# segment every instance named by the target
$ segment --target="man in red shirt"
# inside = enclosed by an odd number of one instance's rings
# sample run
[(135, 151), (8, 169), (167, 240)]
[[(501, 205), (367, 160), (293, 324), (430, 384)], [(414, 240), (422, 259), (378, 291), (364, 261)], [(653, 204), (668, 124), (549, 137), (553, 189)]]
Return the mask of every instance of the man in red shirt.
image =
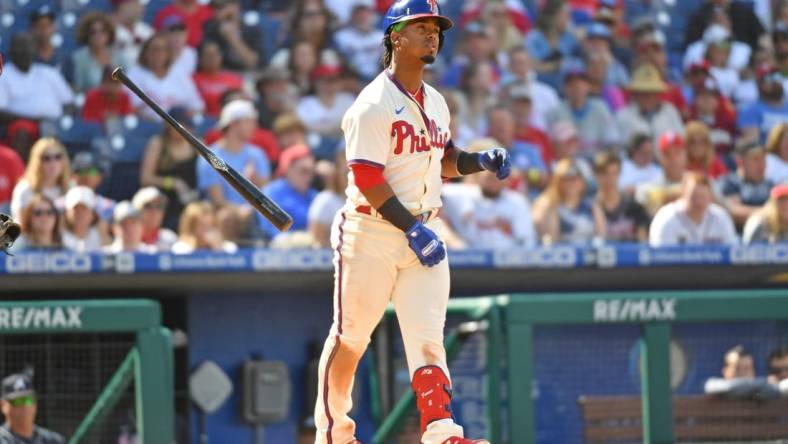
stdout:
[(121, 83), (114, 81), (111, 76), (112, 67), (106, 67), (103, 72), (102, 83), (98, 86), (87, 91), (85, 98), (85, 103), (82, 109), (82, 117), (84, 121), (102, 123), (108, 118), (128, 115), (134, 112), (128, 94), (124, 89)]
[(161, 9), (157, 14), (154, 21), (155, 29), (161, 29), (164, 21), (168, 16), (175, 15), (182, 17), (187, 29), (188, 36), (187, 38), (188, 44), (194, 47), (198, 46), (203, 37), (203, 25), (213, 17), (214, 13), (213, 8), (208, 5), (199, 4), (196, 0), (173, 0), (172, 4)]
[(0, 212), (8, 212), (13, 189), (18, 181), (25, 172), (25, 167), (23, 162), (19, 155), (13, 149), (0, 145)]

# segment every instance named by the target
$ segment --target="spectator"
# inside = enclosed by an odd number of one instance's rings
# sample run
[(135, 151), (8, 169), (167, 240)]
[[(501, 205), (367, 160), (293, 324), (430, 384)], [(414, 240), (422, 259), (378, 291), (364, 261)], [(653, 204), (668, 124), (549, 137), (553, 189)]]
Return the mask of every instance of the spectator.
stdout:
[(743, 240), (745, 244), (762, 243), (766, 242), (771, 243), (788, 241), (788, 184), (784, 184), (773, 187), (770, 193), (770, 198), (764, 207), (754, 213), (747, 221), (744, 227)]
[(221, 252), (232, 254), (237, 251), (237, 245), (223, 239), (216, 222), (213, 206), (209, 202), (200, 201), (189, 203), (184, 209), (180, 217), (178, 241), (172, 245), (172, 252), (176, 254), (189, 254), (199, 251), (206, 251)]
[(650, 246), (657, 247), (687, 245), (707, 245), (712, 244), (733, 245), (738, 243), (738, 239), (732, 219), (724, 208), (713, 202), (713, 193), (709, 179), (701, 173), (693, 172), (686, 175), (683, 185), (682, 195), (679, 199), (664, 206), (656, 213), (651, 225), (649, 235)]
[(502, 1), (484, 1), (482, 6), (481, 17), (482, 21), (489, 26), (492, 31), (495, 49), (497, 54), (502, 54), (517, 46), (522, 45), (525, 36), (524, 32), (530, 27), (530, 23), (527, 23), (528, 18), (525, 9), (521, 3), (508, 0)]
[(172, 246), (177, 240), (177, 235), (171, 230), (162, 226), (167, 205), (167, 197), (156, 187), (149, 186), (141, 189), (134, 194), (132, 201), (132, 205), (141, 214), (142, 232), (141, 242), (150, 247), (152, 251), (161, 252), (166, 252), (171, 250)]
[(53, 9), (49, 5), (44, 5), (30, 12), (29, 21), (29, 32), (33, 36), (35, 49), (34, 52), (34, 62), (52, 66), (59, 69), (62, 62), (60, 53), (52, 42), (56, 31), (56, 15)]
[(628, 88), (633, 102), (617, 112), (616, 118), (621, 135), (625, 140), (629, 140), (633, 133), (648, 133), (653, 135), (655, 143), (662, 133), (670, 131), (683, 135), (684, 129), (680, 114), (672, 104), (661, 101), (660, 96), (667, 88), (658, 71), (653, 65), (646, 64), (639, 67), (635, 70)]
[(549, 136), (542, 130), (531, 124), (532, 109), (534, 105), (532, 96), (528, 87), (524, 85), (512, 85), (507, 90), (509, 108), (515, 121), (515, 140), (531, 144), (536, 147), (541, 156), (542, 161), (546, 165), (551, 165), (554, 159), (554, 153)]
[(766, 140), (767, 135), (773, 126), (788, 121), (788, 101), (785, 96), (781, 82), (781, 75), (774, 66), (760, 66), (757, 71), (757, 79), (759, 98), (756, 102), (741, 110), (738, 116), (737, 126), (743, 138), (759, 137), (762, 142)]
[[(148, 143), (142, 161), (140, 173), (140, 183), (147, 187), (156, 187), (162, 191), (167, 203), (164, 213), (164, 226), (171, 229), (175, 229), (179, 222), (181, 212), (184, 206), (198, 197), (196, 164), (197, 156), (193, 147), (175, 130), (167, 124), (158, 135), (154, 136)], [(182, 108), (175, 108), (169, 113), (188, 130), (192, 131), (193, 127), (190, 115)]]
[(718, 395), (724, 395), (736, 398), (752, 398), (762, 400), (779, 396), (779, 392), (772, 387), (765, 378), (756, 378), (753, 355), (742, 346), (738, 345), (725, 353), (722, 370), (722, 378), (710, 378), (704, 386), (704, 390), (707, 394)]
[(639, 184), (647, 184), (661, 181), (663, 177), (663, 172), (661, 168), (654, 163), (654, 151), (652, 139), (650, 135), (643, 133), (636, 133), (631, 138), (627, 148), (627, 157), (622, 161), (621, 172), (619, 182), (619, 188), (623, 190), (626, 194), (634, 195), (636, 189)]
[(215, 41), (220, 45), (224, 66), (231, 70), (238, 71), (244, 71), (253, 70), (259, 67), (265, 59), (263, 48), (264, 41), (261, 28), (257, 26), (246, 26), (241, 19), (241, 0), (211, 0), (216, 15), (205, 25), (205, 39)]
[[(302, 145), (296, 145), (283, 150), (277, 170), (278, 179), (274, 180), (263, 189), (264, 193), (280, 205), (282, 209), (293, 217), (292, 231), (303, 231), (307, 229), (308, 213), (309, 208), (318, 192), (311, 187), (315, 169), (315, 160), (308, 146)], [(277, 229), (265, 219), (261, 223), (261, 229), (269, 239), (273, 239), (278, 233)]]
[(60, 142), (53, 138), (41, 138), (32, 147), (30, 159), (25, 171), (24, 177), (18, 182), (13, 191), (11, 203), (11, 210), (13, 218), (20, 220), (21, 210), (27, 206), (32, 195), (40, 193), (55, 202), (65, 194), (71, 185), (71, 173), (69, 161), (65, 148)]
[(782, 385), (788, 378), (788, 348), (781, 346), (771, 351), (767, 359), (769, 376), (768, 377), (770, 382), (774, 384), (778, 384)]
[[(173, 60), (171, 51), (166, 35), (160, 33), (155, 35), (145, 42), (140, 53), (139, 65), (130, 69), (128, 75), (147, 95), (164, 109), (170, 109), (176, 106), (181, 106), (192, 112), (201, 112), (204, 108), (204, 104), (190, 76), (185, 76), (175, 70), (170, 76), (169, 70)], [(153, 120), (159, 119), (158, 115), (135, 95), (132, 99), (132, 103), (140, 116)]]
[(198, 70), (193, 74), (192, 78), (205, 104), (205, 114), (212, 118), (218, 118), (221, 108), (221, 98), (229, 90), (240, 90), (243, 86), (243, 80), (238, 74), (224, 69), (222, 58), (222, 50), (220, 45), (212, 40), (204, 40), (199, 47), (199, 57)]
[(461, 82), (460, 89), (464, 97), (466, 106), (463, 114), (462, 119), (467, 126), (473, 130), (475, 134), (483, 134), (486, 127), (489, 122), (486, 122), (486, 111), (495, 101), (495, 95), (494, 68), (492, 64), (488, 63), (473, 64), (466, 68)]
[[(258, 187), (262, 187), (270, 176), (270, 163), (263, 153), (248, 141), (255, 131), (257, 115), (251, 102), (243, 100), (233, 100), (223, 107), (218, 126), (222, 132), (222, 137), (211, 146), (212, 150), (228, 164), (243, 175)], [(202, 158), (198, 163), (197, 171), (198, 187), (219, 211), (219, 223), (224, 238), (236, 243), (242, 236), (250, 238), (255, 236), (249, 231), (255, 213), (253, 208)]]
[(487, 119), (489, 123), (488, 136), (498, 141), (499, 145), (505, 147), (510, 151), (513, 164), (517, 171), (516, 177), (522, 175), (521, 179), (525, 182), (528, 190), (541, 190), (546, 186), (549, 178), (548, 170), (539, 147), (531, 143), (515, 139), (515, 122), (509, 107), (505, 105), (496, 105), (489, 109)]
[(583, 65), (569, 67), (564, 75), (564, 99), (551, 117), (552, 122), (566, 121), (572, 123), (578, 131), (580, 146), (580, 155), (586, 158), (593, 158), (594, 154), (615, 144), (618, 138), (613, 117), (604, 102), (600, 99), (593, 97), (589, 97), (590, 89), (590, 84), (586, 70)]
[[(270, 162), (276, 162), (279, 156), (280, 148), (273, 133), (255, 124), (253, 128), (252, 136), (248, 140), (250, 144), (263, 151)], [(223, 94), (220, 101), (223, 106), (235, 100), (249, 101), (251, 100), (242, 90), (236, 89), (230, 89)], [(211, 144), (219, 140), (222, 136), (221, 128), (214, 128), (206, 132), (204, 136), (205, 143)]]
[(301, 144), (308, 145), (308, 130), (305, 125), (295, 113), (283, 113), (277, 117), (273, 124), (272, 129), (280, 147), (288, 147)]
[(100, 252), (104, 245), (108, 244), (108, 228), (95, 211), (97, 200), (93, 190), (85, 186), (77, 186), (70, 189), (65, 197), (65, 206), (62, 238), (63, 246), (69, 250), (82, 253), (93, 253)]
[(559, 122), (552, 128), (551, 133), (553, 137), (552, 142), (554, 149), (554, 160), (550, 170), (554, 170), (557, 162), (563, 159), (568, 159), (572, 161), (579, 171), (581, 176), (587, 185), (593, 184), (593, 170), (589, 161), (585, 158), (579, 156), (579, 140), (575, 126), (568, 122)]
[(346, 111), (353, 103), (355, 98), (350, 94), (340, 91), (338, 79), (342, 68), (331, 66), (321, 65), (314, 70), (311, 77), (315, 90), (315, 94), (303, 97), (296, 108), (296, 112), (298, 116), (311, 132), (332, 140), (338, 141), (341, 137), (341, 121)]
[(287, 72), (281, 69), (273, 68), (268, 68), (257, 78), (256, 85), (256, 91), (259, 98), (256, 105), (259, 115), (259, 123), (261, 127), (268, 129), (273, 129), (275, 119), (280, 115), (284, 113), (294, 111), (299, 99), (296, 88), (291, 82)]
[(55, 68), (33, 61), (35, 48), (32, 36), (26, 33), (18, 33), (12, 37), (8, 55), (11, 63), (7, 63), (0, 79), (0, 123), (10, 124), (7, 129), (9, 144), (19, 153), (23, 160), (27, 160), (30, 147), (38, 136), (37, 119), (57, 119), (71, 107), (74, 97), (73, 93), (63, 77)]
[[(279, 54), (272, 59), (271, 64), (274, 68), (287, 70), (290, 80), (298, 89), (299, 94), (306, 94), (310, 92), (312, 88), (311, 79), (311, 74), (320, 63), (322, 58), (319, 49), (310, 42), (305, 40), (294, 41), (288, 49), (282, 49)], [(282, 62), (277, 61), (278, 57)]]
[(348, 181), (348, 169), (347, 162), (344, 150), (337, 150), (334, 162), (335, 168), (332, 180), (327, 185), (325, 189), (316, 195), (309, 208), (307, 217), (308, 221), (308, 231), (317, 244), (322, 247), (330, 247), (330, 237), (331, 227), (335, 216), (345, 203), (345, 191)]
[[(735, 97), (740, 82), (739, 71), (746, 67), (747, 63), (750, 59), (749, 52), (749, 47), (742, 43), (731, 41), (730, 35), (726, 29), (718, 25), (713, 25), (707, 31), (708, 35), (704, 35), (704, 39), (707, 43), (704, 55), (704, 59), (708, 61), (710, 66), (710, 74), (717, 82), (720, 90), (723, 95), (730, 98)], [(735, 53), (732, 52), (732, 48), (742, 48), (748, 54), (739, 61), (734, 60)]]
[(764, 29), (751, 7), (745, 3), (728, 0), (707, 0), (690, 18), (686, 28), (685, 44), (687, 45), (700, 39), (704, 30), (712, 23), (723, 21), (730, 23), (730, 28), (735, 39), (744, 42), (755, 50), (760, 36), (764, 33)]
[(171, 63), (168, 69), (168, 75), (175, 75), (179, 77), (191, 77), (196, 69), (197, 65), (197, 52), (194, 47), (188, 45), (187, 40), (186, 25), (181, 17), (173, 15), (166, 18), (162, 23), (158, 31), (165, 36), (170, 49), (171, 57)]
[(338, 52), (348, 61), (350, 67), (366, 81), (373, 79), (381, 70), (380, 61), (382, 54), (381, 42), (383, 38), (383, 31), (376, 26), (375, 14), (368, 0), (352, 0), (353, 6), (351, 18), (348, 25), (337, 32), (334, 38)]
[(749, 217), (765, 204), (769, 197), (770, 191), (774, 184), (765, 177), (765, 147), (756, 141), (745, 141), (737, 147), (737, 159), (738, 169), (720, 180), (718, 186), (723, 203), (731, 215), (738, 228), (742, 227)]
[(534, 203), (533, 212), (536, 227), (543, 243), (547, 245), (558, 243), (585, 244), (590, 244), (594, 239), (603, 237), (606, 231), (604, 216), (599, 206), (593, 204), (592, 200), (585, 196), (585, 185), (579, 167), (569, 158), (564, 158), (557, 162), (550, 184)]
[(532, 57), (537, 61), (535, 65), (537, 71), (545, 81), (554, 86), (558, 86), (558, 72), (563, 60), (571, 56), (577, 47), (577, 40), (570, 29), (571, 21), (569, 4), (563, 0), (556, 0), (545, 3), (537, 19), (535, 28), (526, 35), (525, 44)]
[(603, 100), (607, 106), (610, 112), (615, 112), (622, 108), (626, 105), (626, 97), (620, 86), (614, 84), (608, 83), (607, 75), (611, 61), (609, 57), (603, 54), (595, 53), (588, 53), (584, 56), (586, 65), (591, 97), (595, 97)]
[(441, 82), (444, 87), (455, 88), (460, 87), (463, 79), (467, 77), (467, 69), (475, 65), (485, 64), (486, 65), (493, 64), (493, 68), (496, 84), (498, 80), (500, 72), (496, 62), (495, 43), (492, 33), (486, 24), (479, 22), (472, 22), (463, 30), (462, 39), (459, 50), (444, 74)]
[(128, 68), (134, 65), (138, 59), (142, 43), (154, 35), (154, 29), (147, 23), (143, 20), (143, 16), (145, 7), (141, 0), (112, 0), (111, 2), (114, 8), (114, 12), (112, 17), (115, 24), (115, 40), (113, 51), (120, 65)]
[(196, 0), (172, 0), (171, 4), (161, 9), (155, 16), (154, 23), (156, 29), (161, 29), (164, 22), (169, 16), (177, 16), (183, 19), (187, 29), (187, 43), (193, 47), (197, 47), (202, 42), (204, 25), (212, 18), (214, 13), (211, 7)]
[(338, 65), (340, 61), (335, 50), (331, 47), (334, 23), (333, 17), (322, 0), (296, 2), (291, 22), (284, 29), (289, 30), (287, 38), (279, 51), (271, 58), (270, 65), (280, 68), (290, 67), (291, 74), (297, 74), (293, 68), (298, 64), (301, 77), (297, 79), (296, 83), (300, 88), (304, 88), (304, 81), (308, 81), (309, 74), (314, 67), (321, 64)]
[(587, 57), (594, 55), (607, 62), (604, 78), (604, 84), (614, 86), (624, 86), (629, 83), (629, 74), (625, 66), (618, 61), (613, 55), (612, 50), (612, 41), (613, 37), (608, 27), (600, 22), (593, 22), (586, 27), (585, 34), (585, 38), (582, 42), (582, 53)]
[(771, 130), (768, 137), (766, 146), (768, 152), (766, 162), (766, 177), (775, 184), (788, 183), (788, 123), (785, 122), (776, 124)]
[(729, 100), (721, 96), (716, 81), (712, 78), (704, 76), (693, 88), (694, 96), (689, 113), (690, 119), (702, 122), (709, 127), (711, 139), (717, 153), (728, 158), (731, 151), (736, 130), (736, 115), (735, 110)]
[(17, 183), (25, 173), (25, 166), (22, 160), (16, 152), (7, 146), (0, 145), (0, 212), (5, 213), (9, 213), (12, 193)]
[(642, 183), (636, 188), (635, 198), (648, 210), (649, 215), (653, 216), (661, 207), (681, 196), (684, 178), (687, 168), (687, 155), (683, 139), (675, 133), (669, 132), (662, 135), (659, 142), (659, 159), (663, 174), (656, 182)]
[(599, 152), (594, 159), (594, 171), (598, 190), (595, 199), (595, 203), (604, 215), (606, 232), (604, 236), (606, 241), (617, 242), (645, 242), (648, 237), (647, 231), (649, 223), (649, 218), (644, 208), (633, 199), (632, 195), (622, 194), (619, 188), (619, 181), (621, 169), (621, 160), (614, 152)]
[(102, 221), (109, 222), (112, 220), (115, 201), (106, 197), (97, 194), (97, 190), (103, 179), (102, 173), (92, 153), (88, 151), (84, 151), (75, 155), (71, 164), (73, 171), (73, 178), (76, 186), (85, 186), (93, 190), (96, 198), (95, 210)]
[(44, 195), (37, 193), (31, 196), (22, 210), (18, 220), (23, 232), (12, 248), (12, 252), (57, 250), (62, 248), (60, 215), (57, 210), (53, 201)]
[(112, 67), (108, 66), (104, 68), (100, 85), (87, 91), (85, 98), (85, 103), (82, 109), (82, 117), (84, 121), (89, 122), (104, 123), (133, 113), (133, 108), (131, 104), (131, 100), (123, 85), (112, 78)]
[(101, 12), (94, 11), (84, 14), (81, 18), (76, 30), (76, 40), (82, 46), (72, 54), (73, 74), (73, 85), (76, 91), (84, 92), (99, 85), (102, 81), (102, 77), (105, 70), (119, 64), (119, 60), (112, 50), (114, 42), (114, 26), (109, 17)]
[(495, 249), (503, 249), (519, 247), (534, 247), (538, 242), (529, 202), (521, 193), (508, 189), (509, 179), (503, 180), (498, 180), (493, 173), (485, 171), (466, 180), (471, 182), (474, 186), (471, 191), (462, 197), (462, 205), (457, 226), (458, 233), (467, 244), (472, 245), (476, 244)]
[[(686, 68), (694, 64), (707, 60), (720, 67), (732, 69), (735, 73), (746, 68), (750, 60), (753, 50), (749, 45), (740, 41), (736, 41), (725, 24), (718, 23), (714, 23), (705, 28), (703, 31), (702, 39), (690, 44), (685, 53), (683, 59), (683, 66)], [(716, 64), (711, 61), (719, 55), (722, 63)], [(723, 52), (726, 54), (722, 57)]]
[(142, 238), (143, 228), (139, 211), (128, 201), (121, 201), (116, 204), (113, 211), (114, 215), (113, 232), (114, 242), (104, 248), (104, 252), (108, 254), (129, 253), (144, 253), (151, 254), (156, 252), (155, 247), (143, 243)]
[(660, 78), (663, 82), (663, 87), (659, 93), (659, 97), (662, 102), (667, 102), (673, 105), (679, 114), (683, 116), (687, 111), (687, 104), (679, 83), (680, 77), (671, 71), (668, 62), (668, 56), (666, 48), (665, 36), (660, 30), (655, 29), (640, 34), (635, 41), (634, 50), (633, 73), (636, 73), (639, 68), (644, 65), (650, 65), (656, 68)]
[(25, 373), (9, 375), (2, 380), (2, 399), (0, 407), (6, 422), (0, 427), (0, 443), (5, 444), (27, 443), (36, 444), (65, 444), (66, 440), (59, 434), (34, 424), (37, 414), (37, 398), (30, 375)]
[(530, 122), (535, 128), (544, 131), (548, 128), (548, 118), (559, 105), (560, 100), (553, 87), (536, 79), (536, 73), (532, 67), (532, 60), (525, 46), (518, 46), (509, 51), (508, 56), (509, 61), (507, 73), (502, 83), (510, 94), (515, 89), (525, 89), (531, 97), (532, 109)]
[(691, 121), (686, 126), (685, 130), (686, 134), (687, 166), (687, 170), (699, 172), (707, 176), (711, 179), (715, 180), (723, 175), (727, 174), (728, 170), (717, 154), (711, 140), (710, 130), (704, 123), (697, 121)]

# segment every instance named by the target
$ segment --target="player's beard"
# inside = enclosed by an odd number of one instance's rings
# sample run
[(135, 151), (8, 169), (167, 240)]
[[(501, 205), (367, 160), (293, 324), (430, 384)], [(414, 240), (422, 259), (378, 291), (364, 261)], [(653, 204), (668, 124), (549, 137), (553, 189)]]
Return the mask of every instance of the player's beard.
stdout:
[(420, 59), (422, 62), (428, 65), (435, 63), (436, 59), (436, 57), (430, 54), (429, 54), (422, 56)]

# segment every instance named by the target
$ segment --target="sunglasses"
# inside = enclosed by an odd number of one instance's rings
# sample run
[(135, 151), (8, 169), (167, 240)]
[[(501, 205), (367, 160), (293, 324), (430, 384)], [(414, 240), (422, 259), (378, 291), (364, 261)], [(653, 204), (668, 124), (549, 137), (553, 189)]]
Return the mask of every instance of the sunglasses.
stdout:
[(162, 203), (148, 203), (143, 206), (143, 209), (148, 210), (161, 210), (165, 209), (165, 205)]
[(59, 161), (63, 159), (63, 154), (61, 153), (57, 153), (55, 154), (46, 154), (41, 156), (42, 161), (44, 162)]
[(32, 211), (32, 215), (36, 217), (47, 216), (52, 216), (56, 215), (55, 210), (49, 209), (36, 209)]
[(35, 405), (36, 401), (35, 397), (33, 395), (25, 396), (9, 400), (8, 401), (10, 405), (14, 407), (29, 406)]

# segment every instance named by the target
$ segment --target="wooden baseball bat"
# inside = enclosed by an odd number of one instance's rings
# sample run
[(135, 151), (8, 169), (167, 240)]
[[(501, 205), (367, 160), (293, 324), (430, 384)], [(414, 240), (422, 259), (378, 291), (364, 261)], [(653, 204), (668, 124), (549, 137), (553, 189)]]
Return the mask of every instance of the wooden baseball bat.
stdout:
[(193, 135), (176, 120), (166, 112), (131, 80), (120, 66), (112, 72), (112, 78), (122, 83), (149, 106), (164, 120), (184, 137), (211, 166), (225, 178), (242, 197), (282, 232), (287, 230), (292, 226), (293, 220), (291, 216), (283, 210), (273, 201), (259, 190), (255, 185), (229, 165), (225, 161), (215, 154), (200, 140)]

